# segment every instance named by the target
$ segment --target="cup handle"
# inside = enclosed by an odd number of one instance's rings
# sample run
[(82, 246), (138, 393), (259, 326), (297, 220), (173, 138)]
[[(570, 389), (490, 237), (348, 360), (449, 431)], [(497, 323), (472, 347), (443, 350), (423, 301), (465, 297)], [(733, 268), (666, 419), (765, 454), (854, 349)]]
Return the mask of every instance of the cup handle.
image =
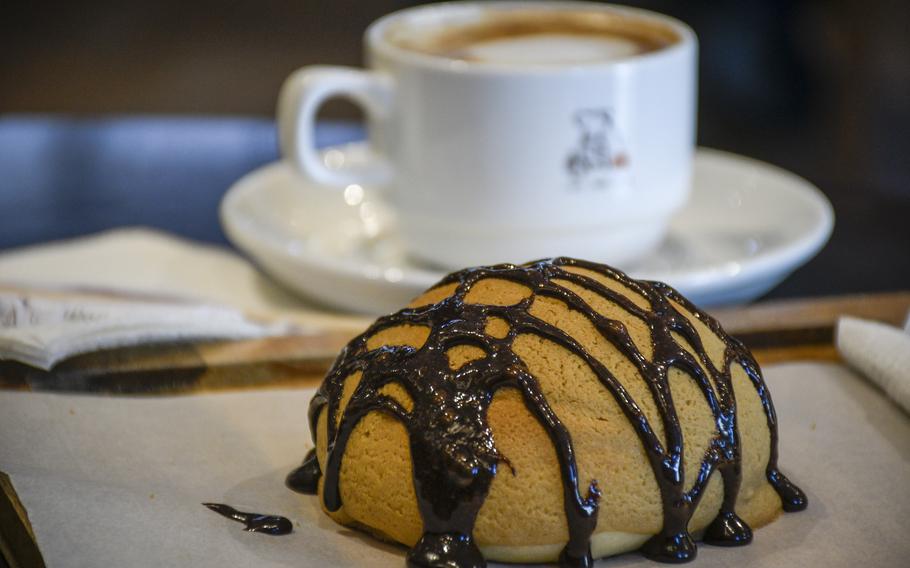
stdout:
[(387, 76), (378, 72), (338, 66), (308, 66), (295, 71), (285, 82), (280, 92), (277, 113), (277, 120), (281, 153), (294, 164), (299, 173), (309, 180), (321, 185), (346, 186), (352, 184), (386, 185), (391, 181), (393, 168), (386, 158), (374, 150), (369, 152), (370, 158), (366, 163), (353, 167), (340, 166), (336, 168), (327, 167), (315, 145), (315, 121), (318, 110), (325, 101), (335, 96), (341, 96), (349, 98), (364, 109), (368, 120), (372, 123), (383, 122), (390, 112), (393, 92), (392, 80)]

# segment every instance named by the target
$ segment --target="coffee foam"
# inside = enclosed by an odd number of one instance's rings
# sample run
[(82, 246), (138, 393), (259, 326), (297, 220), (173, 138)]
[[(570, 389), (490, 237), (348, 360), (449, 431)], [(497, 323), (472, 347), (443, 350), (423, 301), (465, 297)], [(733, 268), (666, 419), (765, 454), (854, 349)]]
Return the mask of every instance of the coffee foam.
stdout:
[(422, 21), (402, 22), (386, 34), (386, 39), (401, 48), (437, 56), (474, 62), (524, 65), (586, 63), (617, 60), (657, 50), (679, 41), (679, 35), (671, 28), (663, 24), (613, 11), (518, 9), (498, 9), (492, 8), (464, 14), (453, 14), (449, 17), (436, 17)]
[(541, 64), (582, 63), (623, 59), (643, 52), (639, 43), (621, 37), (607, 37), (554, 34), (547, 33), (500, 38), (471, 45), (454, 54), (458, 58), (471, 61), (513, 64)]

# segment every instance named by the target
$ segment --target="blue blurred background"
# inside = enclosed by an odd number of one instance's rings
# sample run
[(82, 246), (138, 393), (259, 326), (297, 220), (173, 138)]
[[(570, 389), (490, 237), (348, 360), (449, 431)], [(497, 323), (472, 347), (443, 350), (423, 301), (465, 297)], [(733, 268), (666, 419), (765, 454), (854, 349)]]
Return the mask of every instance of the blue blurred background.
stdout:
[[(282, 79), (297, 67), (313, 63), (361, 65), (361, 34), (369, 22), (386, 13), (418, 3), (387, 0), (273, 0), (269, 1), (85, 0), (78, 2), (6, 2), (0, 22), (0, 250), (127, 224), (147, 224), (205, 241), (226, 243), (217, 221), (217, 202), (235, 178), (278, 156), (271, 117)], [(626, 3), (670, 14), (690, 24), (701, 38), (699, 143), (759, 158), (794, 171), (818, 185), (833, 202), (839, 219), (831, 243), (818, 257), (771, 294), (785, 296), (910, 288), (910, 2), (767, 0), (684, 2), (653, 0)], [(320, 141), (327, 144), (359, 138), (359, 113), (353, 105), (338, 100), (324, 108)]]

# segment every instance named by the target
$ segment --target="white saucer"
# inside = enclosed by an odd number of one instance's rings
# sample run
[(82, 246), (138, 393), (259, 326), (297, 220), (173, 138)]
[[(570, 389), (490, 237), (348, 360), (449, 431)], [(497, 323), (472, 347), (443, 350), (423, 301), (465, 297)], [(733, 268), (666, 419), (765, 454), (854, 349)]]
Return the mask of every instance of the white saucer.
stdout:
[[(347, 191), (307, 186), (286, 163), (267, 164), (234, 183), (221, 203), (221, 222), (230, 240), (257, 262), (265, 271), (295, 291), (336, 308), (372, 314), (393, 312), (440, 279), (445, 272), (417, 265), (405, 256), (390, 213), (367, 188), (362, 195), (358, 186)], [(633, 277), (665, 281), (701, 305), (731, 304), (751, 300), (768, 291), (818, 252), (832, 232), (834, 217), (830, 203), (819, 190), (800, 177), (765, 163), (728, 153), (701, 148), (696, 152), (692, 199), (673, 221), (666, 239), (657, 252), (626, 269)], [(354, 144), (326, 150), (326, 163), (356, 163), (363, 158), (364, 146)]]

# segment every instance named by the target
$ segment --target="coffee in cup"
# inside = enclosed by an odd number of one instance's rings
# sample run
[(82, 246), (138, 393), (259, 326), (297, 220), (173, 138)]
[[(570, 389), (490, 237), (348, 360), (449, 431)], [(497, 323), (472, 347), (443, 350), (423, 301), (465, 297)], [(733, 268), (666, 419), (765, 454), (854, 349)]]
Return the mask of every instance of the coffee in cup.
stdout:
[(507, 10), (491, 11), (483, 17), (462, 23), (440, 21), (437, 25), (418, 30), (401, 30), (387, 35), (388, 40), (401, 48), (462, 61), (506, 65), (565, 65), (607, 62), (655, 51), (668, 46), (679, 39), (672, 29), (624, 17), (614, 13), (581, 9), (573, 11), (558, 11), (531, 8), (521, 10)]

